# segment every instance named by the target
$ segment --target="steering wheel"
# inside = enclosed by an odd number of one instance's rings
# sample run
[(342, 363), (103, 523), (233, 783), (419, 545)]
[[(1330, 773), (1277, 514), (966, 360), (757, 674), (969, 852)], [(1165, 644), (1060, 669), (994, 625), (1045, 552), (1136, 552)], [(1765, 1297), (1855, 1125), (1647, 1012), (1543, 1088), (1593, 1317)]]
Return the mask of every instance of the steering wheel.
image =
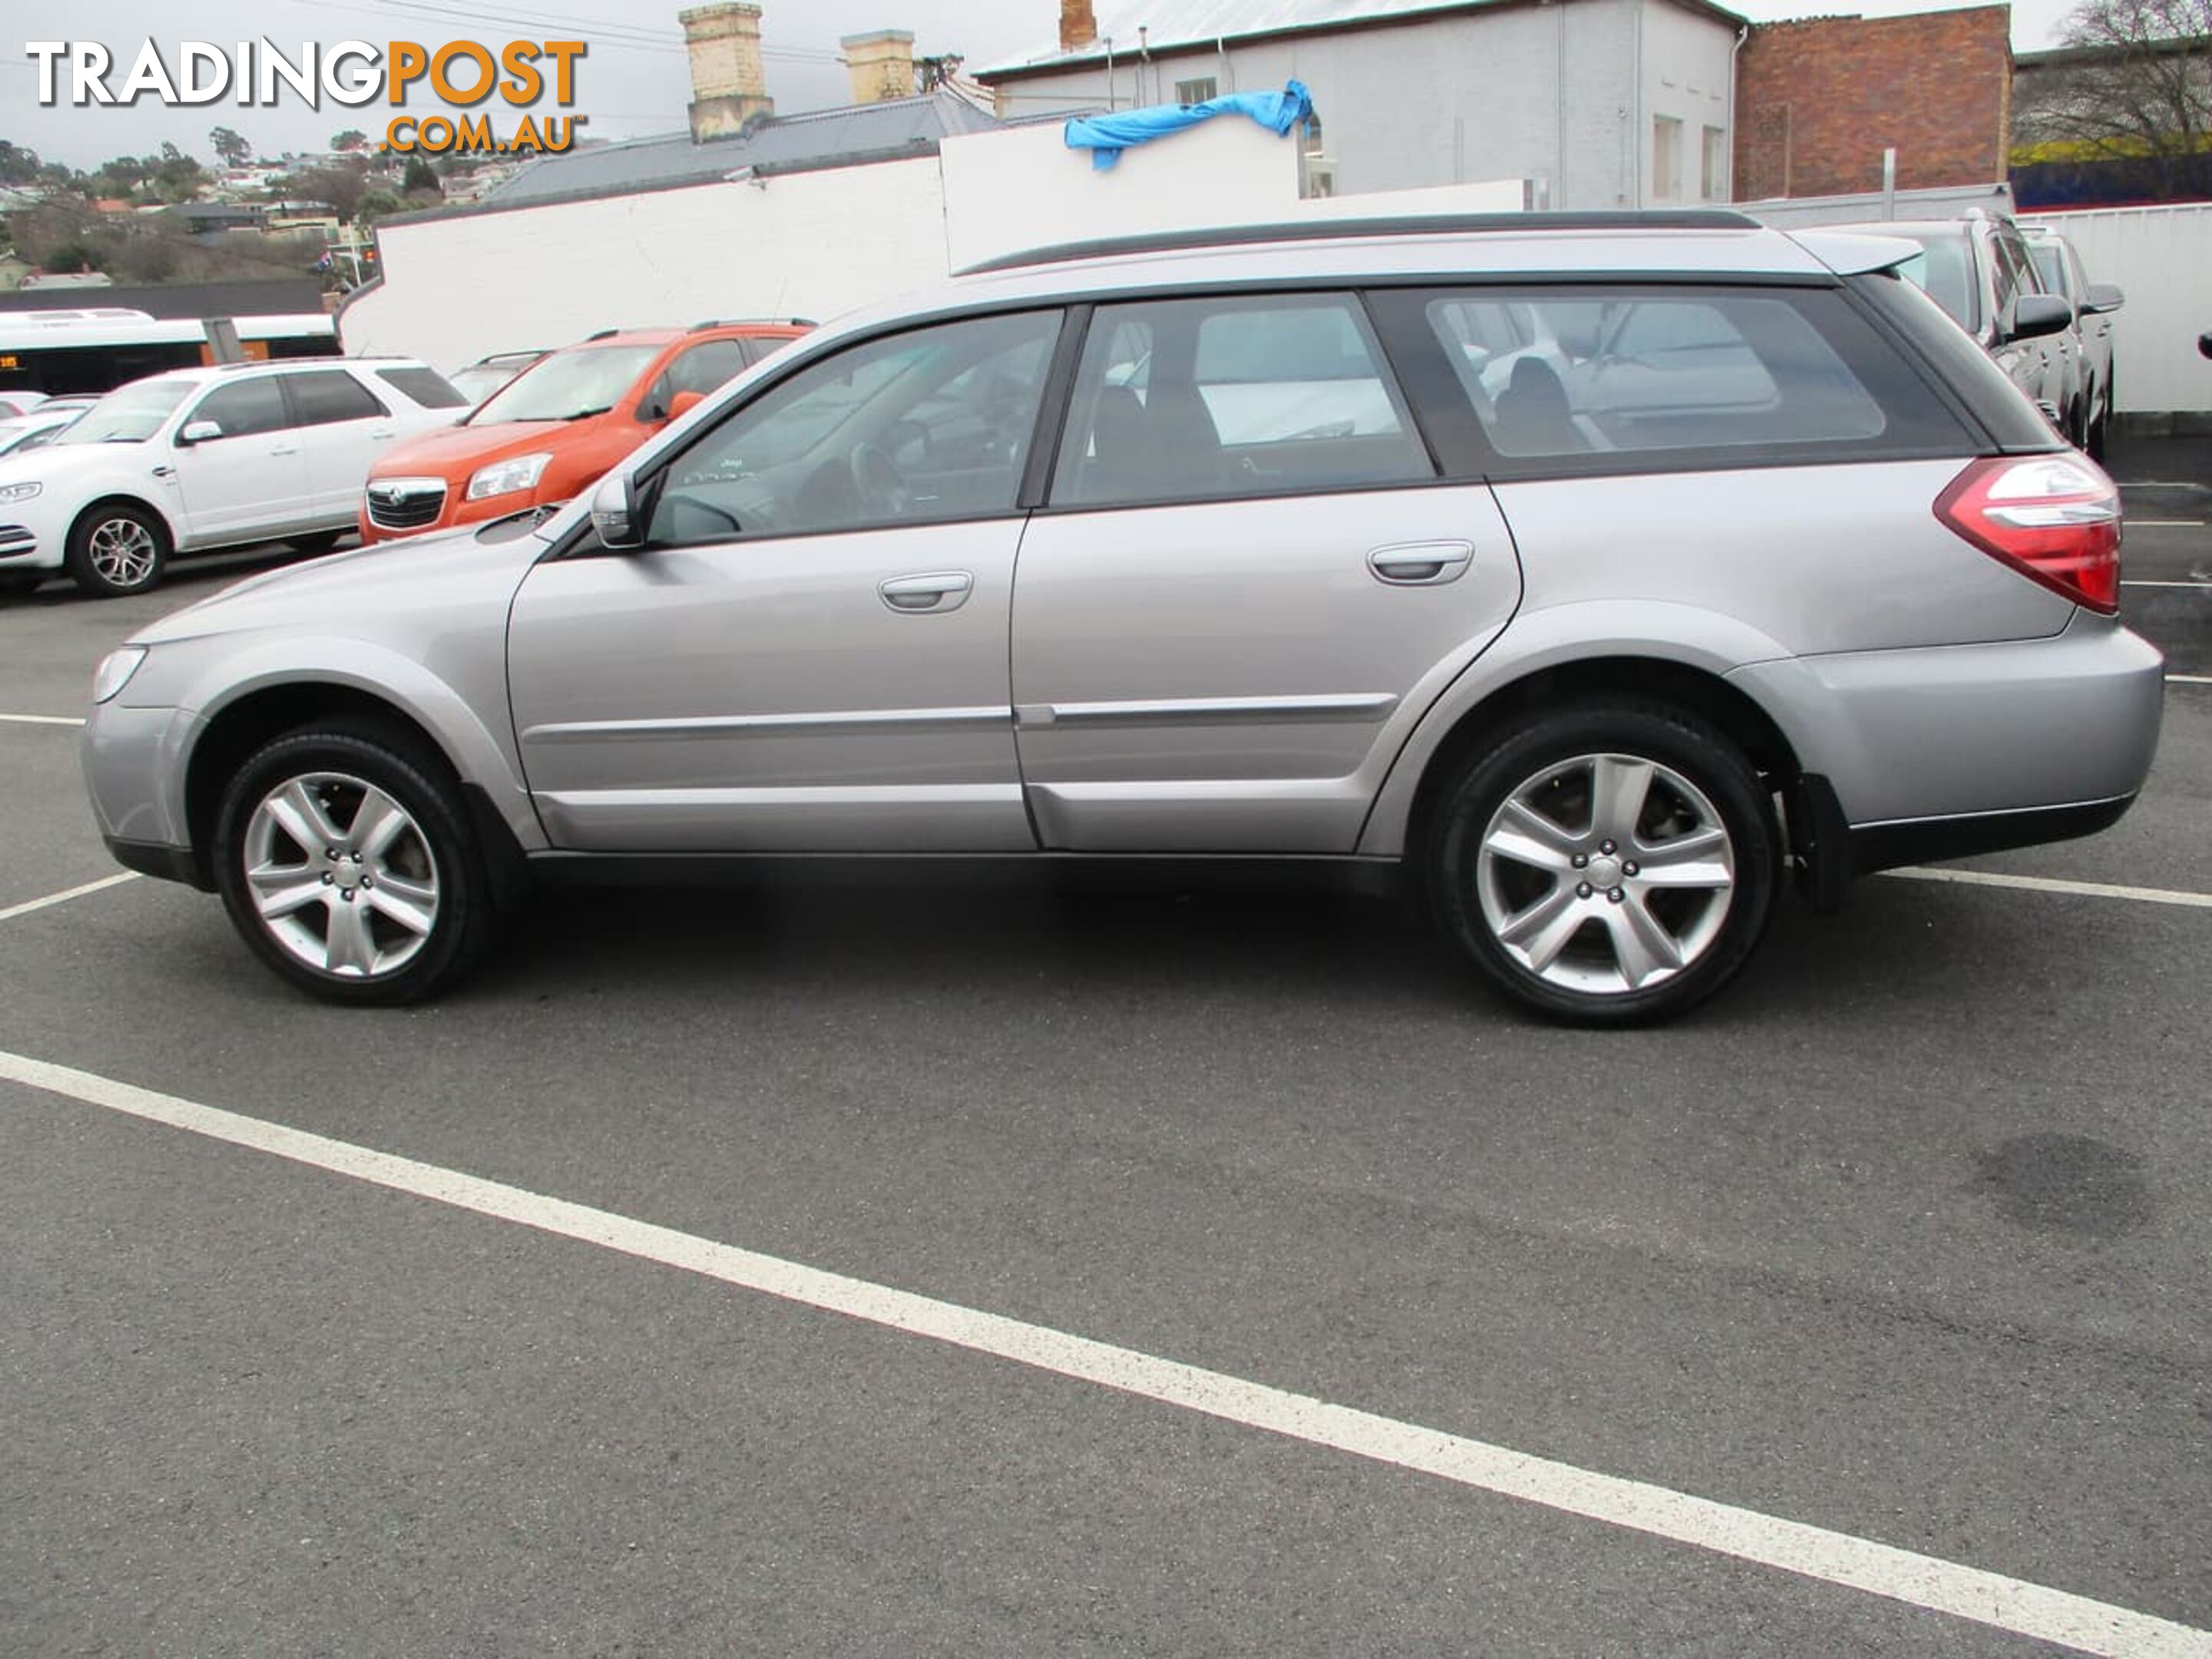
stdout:
[(878, 444), (870, 441), (858, 444), (850, 455), (849, 466), (852, 480), (864, 511), (872, 516), (894, 518), (904, 515), (912, 500), (903, 477), (888, 453)]

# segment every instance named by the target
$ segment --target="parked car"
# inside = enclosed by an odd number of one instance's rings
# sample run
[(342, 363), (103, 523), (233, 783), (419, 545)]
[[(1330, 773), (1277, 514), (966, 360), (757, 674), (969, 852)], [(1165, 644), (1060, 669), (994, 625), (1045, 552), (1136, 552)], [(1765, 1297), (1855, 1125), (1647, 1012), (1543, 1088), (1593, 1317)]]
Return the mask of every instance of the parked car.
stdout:
[(2094, 458), (2103, 459), (2114, 404), (2112, 314), (2123, 307), (2125, 296), (2116, 284), (2089, 283), (2077, 250), (2065, 236), (2050, 227), (2030, 222), (2019, 227), (2045, 290), (2063, 295), (2075, 307), (2081, 356), (2083, 428), (2076, 441)]
[(1978, 341), (2043, 411), (2054, 427), (2077, 447), (2085, 446), (2089, 436), (2081, 344), (2075, 330), (2073, 304), (2045, 285), (2025, 240), (2012, 220), (1974, 209), (1959, 219), (1861, 224), (1839, 228), (1910, 239), (1922, 246), (1922, 256), (1907, 262), (1903, 273), (1927, 292)]
[(0, 420), (0, 458), (24, 454), (50, 443), (95, 400), (91, 398), (48, 399), (27, 414)]
[(48, 400), (47, 394), (41, 392), (16, 389), (0, 392), (0, 419), (14, 419), (27, 414)]
[[(1680, 1014), (1729, 981), (1750, 956), (1790, 876), (1823, 908), (1868, 871), (2093, 832), (2127, 810), (2152, 762), (2164, 695), (2160, 653), (2119, 623), (2118, 491), (1898, 268), (1911, 249), (1895, 240), (1767, 230), (1732, 212), (1337, 222), (1139, 240), (1009, 259), (827, 327), (668, 425), (575, 504), (262, 576), (143, 629), (99, 667), (84, 752), (98, 822), (125, 866), (218, 891), (251, 949), (295, 986), (342, 1002), (422, 998), (460, 973), (529, 881), (665, 874), (752, 854), (1298, 856), (1404, 871), (1470, 963), (1528, 1007), (1596, 1025)], [(1526, 340), (1556, 342), (1574, 386)]]
[(305, 551), (325, 550), (352, 526), (363, 481), (377, 453), (395, 440), (453, 419), (453, 393), (434, 370), (412, 360), (394, 358), (247, 362), (175, 371), (141, 379), (102, 397), (42, 449), (0, 460), (0, 583), (22, 587), (59, 568), (90, 595), (135, 593), (158, 582), (170, 555), (282, 539)]
[(360, 505), (359, 526), (364, 543), (473, 523), (568, 499), (586, 489), (672, 418), (733, 375), (806, 331), (799, 322), (702, 323), (690, 330), (605, 331), (578, 344), (544, 354), (451, 428), (393, 448), (372, 470)]
[(532, 349), (489, 355), (447, 375), (447, 380), (473, 407), (513, 380), (516, 375), (547, 354), (544, 349)]

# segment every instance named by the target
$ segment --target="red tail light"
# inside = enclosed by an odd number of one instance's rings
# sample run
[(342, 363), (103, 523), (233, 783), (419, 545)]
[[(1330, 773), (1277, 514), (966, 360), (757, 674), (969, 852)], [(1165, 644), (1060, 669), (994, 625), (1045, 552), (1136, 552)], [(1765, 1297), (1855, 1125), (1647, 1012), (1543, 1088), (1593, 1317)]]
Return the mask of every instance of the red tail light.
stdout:
[(2028, 456), (1986, 458), (1972, 462), (1945, 490), (1933, 506), (1937, 519), (1970, 543), (2064, 597), (2106, 616), (2118, 612), (2122, 514), (2118, 489), (2100, 468), (2076, 452)]

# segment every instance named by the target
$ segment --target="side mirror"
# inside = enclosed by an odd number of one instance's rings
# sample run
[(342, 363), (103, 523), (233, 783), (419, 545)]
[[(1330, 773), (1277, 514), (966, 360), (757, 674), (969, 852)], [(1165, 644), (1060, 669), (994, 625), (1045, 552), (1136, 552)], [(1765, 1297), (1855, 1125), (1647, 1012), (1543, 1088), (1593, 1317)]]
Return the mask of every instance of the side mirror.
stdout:
[(2011, 326), (2003, 337), (2006, 343), (2044, 337), (2061, 332), (2073, 324), (2075, 316), (2072, 304), (2062, 296), (2033, 293), (2020, 295), (2014, 303)]
[(2090, 283), (2086, 289), (2080, 309), (2083, 314), (2104, 314), (2117, 311), (2124, 304), (2124, 292), (2118, 286), (2108, 283)]
[(2212, 359), (2212, 331), (2209, 331), (2199, 336), (2197, 342), (2197, 348), (2200, 354), (2209, 359)]
[(704, 394), (699, 391), (688, 389), (677, 392), (670, 402), (667, 418), (673, 419), (679, 418), (704, 400)]
[(618, 470), (605, 476), (593, 489), (589, 509), (592, 524), (603, 546), (613, 550), (629, 550), (643, 547), (645, 526), (639, 521), (636, 494), (629, 473)]
[(197, 419), (185, 423), (178, 434), (177, 442), (187, 447), (222, 437), (222, 430), (218, 422), (210, 419)]

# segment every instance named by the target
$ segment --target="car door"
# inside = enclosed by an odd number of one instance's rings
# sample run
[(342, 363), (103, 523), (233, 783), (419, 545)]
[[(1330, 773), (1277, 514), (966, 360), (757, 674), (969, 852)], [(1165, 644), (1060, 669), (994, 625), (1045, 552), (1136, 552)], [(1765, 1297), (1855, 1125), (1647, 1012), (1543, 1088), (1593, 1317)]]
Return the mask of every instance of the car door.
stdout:
[(1024, 532), (1016, 585), (1012, 666), (1023, 778), (1047, 848), (1115, 852), (1350, 853), (1387, 769), (1424, 708), (1504, 624), (1520, 594), (1520, 571), (1501, 516), (1486, 485), (1442, 483), (1356, 295), (1275, 294), (1104, 304), (1091, 315), (1048, 498)]
[(1993, 228), (1987, 245), (1995, 288), (1993, 356), (2010, 378), (2039, 405), (2054, 427), (2063, 429), (2069, 392), (2066, 380), (2069, 364), (2060, 335), (2045, 335), (2025, 340), (2009, 339), (2019, 297), (2040, 291), (2030, 259), (2018, 237)]
[[(641, 473), (646, 546), (617, 554), (591, 543), (535, 568), (519, 591), (510, 619), (509, 672), (514, 722), (529, 785), (555, 846), (603, 852), (862, 851), (996, 852), (1033, 849), (1013, 745), (1006, 655), (1021, 481), (1062, 316), (1047, 309), (939, 323), (873, 337), (802, 363)], [(998, 426), (988, 453), (962, 433), (956, 458), (939, 438), (955, 387), (989, 386)]]
[(384, 401), (354, 375), (341, 368), (298, 371), (283, 377), (307, 463), (311, 518), (352, 524), (357, 514), (363, 489), (376, 457), (399, 435), (399, 422)]
[(304, 522), (310, 517), (308, 469), (303, 447), (276, 375), (264, 374), (220, 381), (185, 410), (170, 441), (167, 483), (182, 510), (178, 517), (180, 546), (199, 546), (252, 540)]

